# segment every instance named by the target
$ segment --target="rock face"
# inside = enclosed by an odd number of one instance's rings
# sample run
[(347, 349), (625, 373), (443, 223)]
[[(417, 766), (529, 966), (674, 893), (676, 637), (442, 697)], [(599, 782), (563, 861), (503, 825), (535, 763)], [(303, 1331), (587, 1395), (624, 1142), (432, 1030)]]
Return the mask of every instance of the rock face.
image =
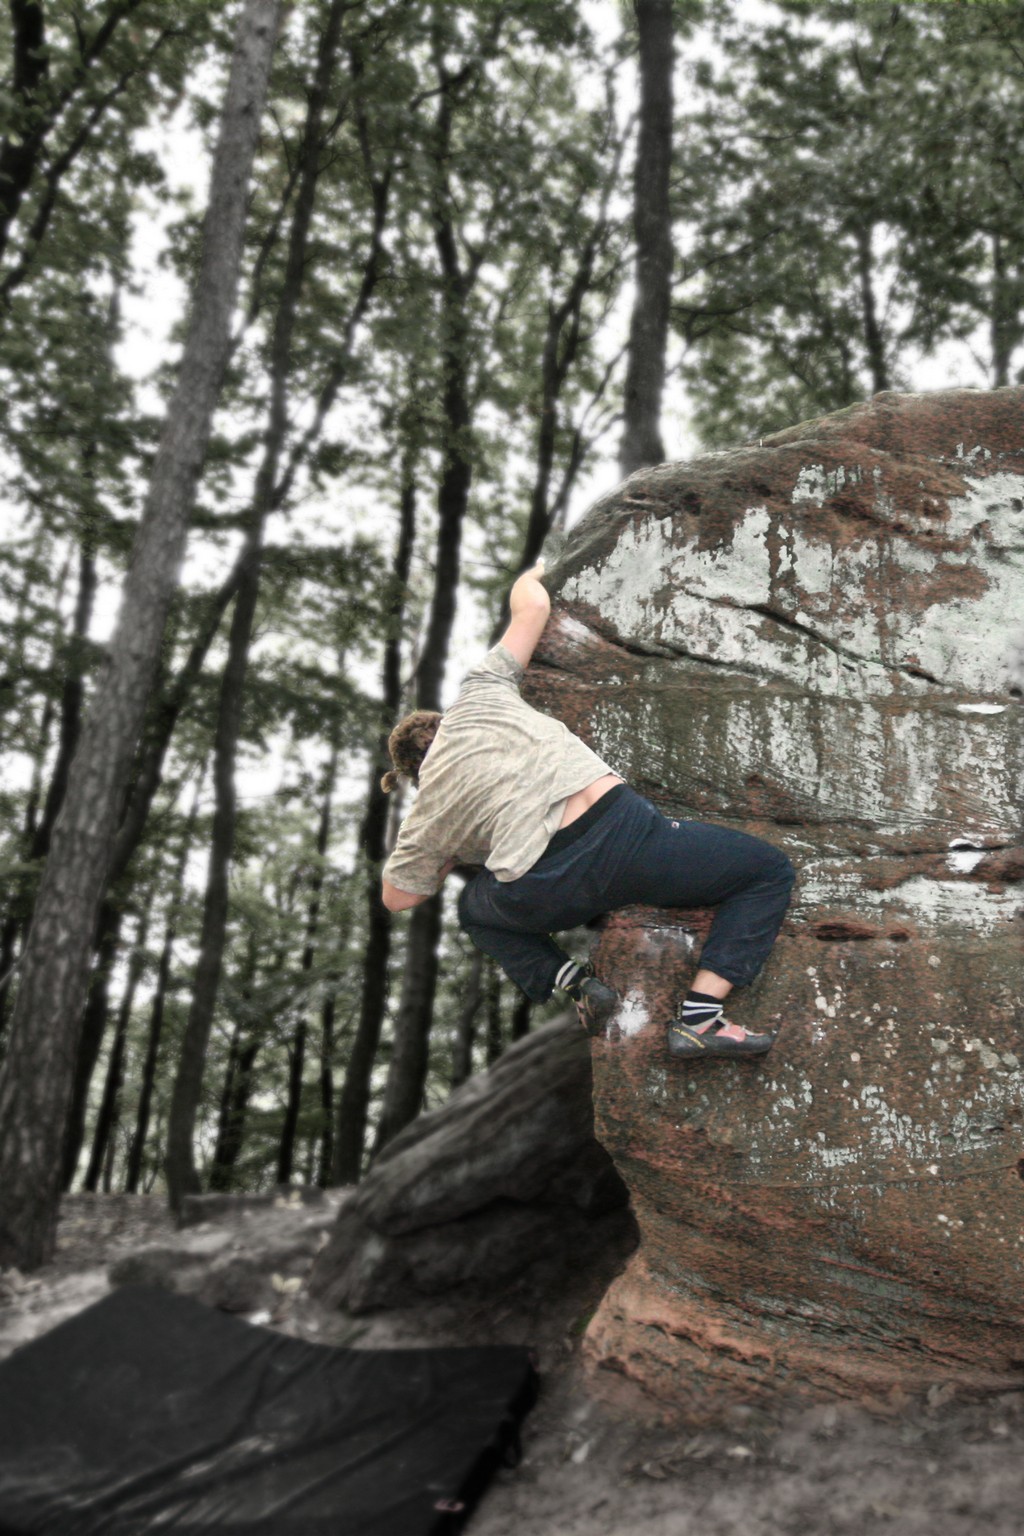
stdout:
[(604, 1259), (610, 1248), (623, 1258), (636, 1246), (636, 1227), (628, 1208), (628, 1194), (607, 1153), (595, 1142), (588, 1042), (573, 1014), (535, 1031), (507, 1051), (490, 1070), (468, 1080), (440, 1110), (419, 1117), (390, 1142), (340, 1212), (329, 1242), (314, 1266), (309, 1290), (318, 1299), (357, 1314), (378, 1308), (408, 1306), (454, 1292), (498, 1297), (515, 1285), (557, 1286), (567, 1273)]
[(586, 1342), (591, 1361), (628, 1378), (669, 1411), (698, 1413), (782, 1389), (818, 1396), (874, 1395), (944, 1382), (1024, 1384), (1024, 726), (1019, 669), (1024, 618), (1024, 389), (889, 394), (743, 447), (636, 473), (576, 526), (552, 580), (556, 611), (528, 677), (524, 695), (566, 722), (667, 814), (738, 825), (785, 848), (800, 873), (793, 904), (771, 962), (729, 1013), (752, 1027), (783, 1022), (774, 1052), (760, 1063), (675, 1064), (665, 1056), (663, 1024), (686, 986), (711, 914), (631, 908), (606, 920), (594, 960), (624, 997), (617, 1023), (593, 1051), (596, 1130), (631, 1192), (642, 1245), (595, 1315)]

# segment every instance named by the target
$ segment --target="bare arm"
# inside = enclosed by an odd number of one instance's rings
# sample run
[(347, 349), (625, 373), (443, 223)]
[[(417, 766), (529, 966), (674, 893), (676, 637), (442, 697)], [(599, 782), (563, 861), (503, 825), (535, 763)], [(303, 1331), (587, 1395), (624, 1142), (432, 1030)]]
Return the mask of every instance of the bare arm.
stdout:
[(500, 642), (524, 668), (528, 665), (550, 615), (550, 597), (538, 578), (544, 573), (544, 562), (539, 560), (534, 567), (520, 576), (512, 587), (509, 598), (511, 621)]
[[(431, 898), (427, 895), (417, 894), (404, 891), (383, 879), (382, 886), (382, 899), (386, 908), (393, 912), (399, 912), (421, 904)], [(439, 873), (441, 884), (456, 865), (457, 860), (453, 858), (448, 860)]]
[[(528, 665), (550, 615), (550, 597), (538, 578), (544, 573), (544, 561), (539, 561), (531, 569), (521, 574), (512, 587), (509, 597), (511, 621), (500, 642), (524, 668)], [(429, 899), (429, 896), (404, 891), (384, 879), (381, 897), (387, 910), (398, 912), (414, 907)], [(459, 861), (451, 857), (439, 872), (441, 884)]]

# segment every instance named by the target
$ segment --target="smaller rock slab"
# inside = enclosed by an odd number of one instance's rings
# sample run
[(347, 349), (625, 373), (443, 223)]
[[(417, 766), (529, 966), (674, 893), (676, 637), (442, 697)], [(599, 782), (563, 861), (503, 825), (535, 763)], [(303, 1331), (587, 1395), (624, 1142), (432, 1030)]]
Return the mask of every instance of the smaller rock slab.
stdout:
[(594, 1139), (589, 1044), (574, 1017), (554, 1021), (512, 1046), (490, 1070), (466, 1082), (440, 1110), (419, 1117), (389, 1144), (343, 1209), (310, 1278), (311, 1295), (354, 1313), (408, 1305), (455, 1290), (471, 1291), (524, 1282), (548, 1285), (618, 1248), (624, 1257), (637, 1243), (628, 1194), (609, 1157)]
[(273, 1208), (301, 1208), (324, 1204), (327, 1197), (325, 1190), (317, 1186), (286, 1183), (275, 1186), (272, 1190), (260, 1193), (211, 1193), (187, 1195), (183, 1198), (178, 1223), (182, 1228), (237, 1218), (244, 1212), (264, 1211)]
[(149, 1245), (118, 1260), (108, 1268), (109, 1283), (115, 1287), (131, 1284), (155, 1285), (232, 1313), (272, 1313), (283, 1299), (303, 1287), (316, 1254), (325, 1242), (343, 1196), (316, 1191), (318, 1198), (308, 1206), (293, 1194), (288, 1197), (240, 1197), (227, 1207), (222, 1203), (235, 1197), (195, 1197), (188, 1212), (193, 1221), (202, 1211), (202, 1199), (214, 1201), (216, 1226), (208, 1219), (181, 1232), (171, 1243)]

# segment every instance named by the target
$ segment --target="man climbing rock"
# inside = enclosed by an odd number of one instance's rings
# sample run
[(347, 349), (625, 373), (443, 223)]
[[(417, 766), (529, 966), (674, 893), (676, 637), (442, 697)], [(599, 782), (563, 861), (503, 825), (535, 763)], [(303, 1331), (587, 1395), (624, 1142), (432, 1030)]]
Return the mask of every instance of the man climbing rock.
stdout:
[(667, 818), (559, 721), (532, 708), (520, 697), (520, 685), (551, 612), (541, 563), (519, 577), (510, 593), (511, 622), (498, 644), (465, 676), (457, 700), (443, 713), (418, 710), (397, 724), (387, 744), (394, 768), (381, 781), (387, 793), (406, 775), (420, 791), (383, 871), (383, 902), (397, 912), (432, 897), (455, 866), (482, 865), (461, 891), (457, 909), (462, 928), (534, 1002), (546, 1002), (557, 987), (573, 1000), (587, 1034), (600, 1035), (619, 1003), (617, 993), (557, 945), (552, 936), (628, 904), (718, 908), (691, 988), (667, 1028), (667, 1047), (674, 1058), (763, 1055), (776, 1036), (750, 1032), (723, 1017), (723, 1002), (734, 987), (749, 984), (765, 964), (786, 911), (795, 877), (791, 860), (774, 846), (749, 834), (709, 824)]

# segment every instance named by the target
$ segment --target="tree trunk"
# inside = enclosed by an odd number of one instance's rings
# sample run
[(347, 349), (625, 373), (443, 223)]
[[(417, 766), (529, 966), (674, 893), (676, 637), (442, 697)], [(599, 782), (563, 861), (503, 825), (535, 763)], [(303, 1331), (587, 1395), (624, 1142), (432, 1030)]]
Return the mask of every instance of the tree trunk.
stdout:
[[(437, 947), (441, 933), (442, 891), (412, 909), (409, 922), (401, 1000), (395, 1026), (395, 1036), (374, 1149), (375, 1154), (421, 1110), (428, 1060), (428, 1051), (437, 976)], [(454, 600), (458, 577), (459, 540), (470, 488), (470, 464), (461, 460), (463, 436), (449, 438), (447, 458), (461, 462), (448, 462), (439, 493), (439, 527), (434, 598), (429, 628), (417, 676), (417, 708), (440, 710), (440, 688), (454, 614)], [(468, 425), (468, 407), (463, 394), (457, 414)]]
[(143, 1065), (135, 1128), (129, 1148), (125, 1179), (125, 1192), (134, 1194), (138, 1191), (150, 1116), (168, 987), (174, 937), (175, 907), (169, 917), (159, 963), (147, 1037), (146, 1052)]
[(205, 771), (205, 763), (199, 773), (172, 883), (172, 896), (167, 918), (164, 941), (158, 966), (143, 1068), (135, 1130), (128, 1154), (125, 1185), (126, 1192), (135, 1193), (138, 1189), (150, 1114), (177, 924), (183, 898), (185, 872), (192, 845)]
[(640, 117), (634, 180), (634, 227), (636, 243), (636, 290), (630, 330), (624, 404), (624, 424), (619, 463), (622, 478), (642, 467), (662, 462), (666, 458), (660, 430), (661, 401), (664, 384), (673, 256), (670, 201), (674, 64), (672, 0), (634, 0), (639, 35)]
[(241, 258), (248, 186), (277, 29), (278, 0), (248, 0), (240, 20), (219, 141), (215, 154), (202, 257), (187, 340), (154, 469), (106, 667), (87, 716), (42, 881), (24, 957), (8, 1052), (0, 1079), (0, 1262), (32, 1270), (53, 1253), (61, 1174), (60, 1152), (73, 1078), (79, 1023), (97, 911), (106, 880), (110, 850), (158, 658), (170, 600), (179, 576), (188, 522), (222, 379)]
[(375, 759), (371, 764), (369, 792), (358, 844), (365, 859), (368, 936), (363, 968), (359, 1016), (340, 1094), (330, 1162), (330, 1179), (332, 1184), (354, 1184), (360, 1177), (370, 1094), (370, 1079), (377, 1052), (387, 996), (387, 972), (391, 945), (392, 915), (383, 904), (379, 871), (385, 859), (389, 799), (379, 784), (387, 757), (386, 744), (401, 702), (401, 633), (405, 610), (407, 585), (415, 537), (416, 491), (416, 448), (407, 446), (402, 458), (399, 531), (387, 604), (388, 626), (384, 647), (381, 727)]
[(872, 225), (858, 225), (854, 231), (857, 250), (857, 264), (860, 283), (865, 343), (872, 379), (872, 392), (876, 393), (891, 388), (885, 355), (884, 338), (878, 319), (874, 290), (874, 264), (872, 248)]
[[(211, 1191), (226, 1192), (232, 1187), (234, 1165), (241, 1147), (253, 1065), (261, 1040), (257, 1033), (251, 1034), (244, 1047), (242, 1043), (245, 1028), (240, 1017), (235, 1019), (229, 1049), (229, 1055), (220, 1097), (217, 1137), (209, 1174), (209, 1187)], [(249, 1014), (258, 965), (257, 946), (254, 931), (250, 929), (244, 971), (240, 979), (240, 989), (245, 1015)]]
[[(447, 168), (452, 132), (451, 78), (439, 63), (442, 84), (434, 149), (436, 182), (433, 201), (435, 240), (441, 267), (441, 329), (442, 333), (444, 449), (438, 499), (438, 528), (431, 612), (416, 677), (416, 704), (419, 709), (438, 710), (455, 610), (458, 584), (462, 530), (468, 505), (472, 474), (470, 435), (472, 420), (467, 377), (469, 344), (468, 303), (479, 267), (464, 272), (459, 256)], [(413, 908), (409, 924), (401, 1000), (375, 1144), (375, 1154), (421, 1110), (426, 1077), (437, 974), (437, 947), (441, 930), (442, 892)]]
[[(541, 402), (530, 509), (518, 567), (519, 573), (531, 569), (537, 561), (553, 522), (550, 500), (551, 479), (554, 466), (559, 401), (561, 390), (578, 347), (580, 308), (589, 280), (590, 262), (585, 262), (587, 275), (584, 280), (582, 266), (568, 298), (557, 306), (549, 300), (545, 340), (541, 363)], [(510, 621), (509, 597), (506, 593), (491, 633), (490, 645), (496, 644)], [(562, 335), (571, 316), (573, 321), (567, 337)]]
[(42, 819), (35, 831), (30, 856), (32, 860), (44, 858), (48, 851), (53, 827), (64, 799), (70, 766), (79, 739), (84, 691), (84, 645), (88, 635), (97, 583), (95, 540), (86, 531), (82, 537), (79, 552), (79, 584), (71, 636), (66, 648), (57, 754), (44, 806)]
[(317, 1184), (322, 1188), (327, 1188), (331, 1180), (334, 1139), (334, 1084), (333, 1075), (334, 1025), (336, 1010), (336, 999), (333, 993), (324, 999), (321, 1014), (320, 1093), (322, 1124)]
[(220, 1098), (217, 1137), (209, 1177), (210, 1190), (226, 1190), (230, 1182), (230, 1169), (226, 1160), (233, 1095), (239, 1059), (242, 1028), (237, 1018), (233, 1025), (228, 1057)]
[(450, 1085), (452, 1092), (473, 1074), (472, 1053), (476, 1030), (475, 1023), (482, 999), (483, 951), (475, 950), (471, 961), (469, 977), (462, 1009), (457, 1023), (453, 1051)]
[(120, 1094), (123, 1082), (123, 1069), (126, 1039), (135, 994), (146, 960), (149, 903), (154, 893), (150, 891), (145, 898), (130, 961), (124, 996), (119, 1010), (102, 1099), (96, 1123), (90, 1159), (83, 1185), (85, 1190), (95, 1193), (105, 1162), (108, 1168), (106, 1186), (109, 1190), (109, 1162), (107, 1158), (108, 1144), (112, 1146), (118, 1123)]
[(442, 899), (441, 893), (413, 909), (403, 972), (401, 999), (395, 1024), (395, 1037), (373, 1151), (374, 1156), (407, 1124), (421, 1112), (429, 1060), (429, 1037), (438, 971), (437, 951), (441, 933)]
[(244, 555), (240, 556), (220, 588), (210, 600), (200, 628), (183, 666), (156, 704), (137, 756), (124, 814), (116, 834), (108, 879), (113, 884), (123, 874), (141, 840), (153, 800), (160, 786), (163, 762), (181, 711), (191, 694), (230, 602), (237, 594), (244, 570)]
[(8, 1001), (12, 994), (12, 986), (16, 964), (16, 947), (20, 924), (15, 914), (7, 914), (4, 919), (0, 932), (0, 1048), (2, 1048), (6, 1028)]
[(992, 357), (992, 388), (1002, 388), (1011, 384), (1010, 369), (1013, 355), (1024, 334), (1024, 319), (1020, 308), (1021, 280), (1009, 275), (1003, 239), (997, 230), (991, 236), (992, 264), (992, 281), (990, 305), (990, 341)]
[[(81, 50), (78, 63), (61, 91), (42, 103), (39, 87), (48, 77), (49, 64), (45, 32), (45, 12), (42, 0), (9, 0), (13, 38), (13, 71), (12, 90), (18, 114), (0, 149), (0, 257), (7, 248), (12, 226), (31, 183), (42, 150), (62, 114), (90, 76), (96, 60), (102, 55), (119, 25), (137, 9), (144, 0), (118, 0)], [(75, 160), (88, 135), (80, 131), (50, 170), (51, 180), (57, 180)], [(115, 94), (108, 92), (90, 114), (95, 126)], [(160, 40), (171, 35), (167, 28)]]
[(13, 71), (12, 94), (23, 119), (16, 125), (20, 131), (9, 133), (0, 147), (0, 256), (6, 247), (9, 229), (29, 185), (42, 142), (40, 131), (29, 126), (32, 116), (40, 114), (39, 97), (41, 87), (48, 77), (49, 65), (43, 5), (36, 0), (10, 0), (11, 22), (13, 38)]
[(74, 1182), (84, 1141), (86, 1113), (89, 1089), (107, 1026), (111, 972), (118, 952), (123, 909), (119, 903), (109, 900), (104, 902), (101, 912), (102, 929), (95, 938), (96, 962), (89, 980), (89, 989), (78, 1032), (79, 1038), (66, 1121), (62, 1158), (62, 1191), (68, 1191)]
[[(93, 505), (90, 498), (82, 508), (83, 527), (79, 550), (79, 586), (71, 636), (66, 648), (57, 755), (41, 820), (34, 836), (31, 853), (32, 860), (43, 860), (48, 852), (53, 829), (66, 792), (68, 777), (80, 734), (85, 691), (86, 658), (85, 654), (97, 583), (95, 534), (88, 525)], [(93, 946), (97, 957), (83, 1014), (64, 1152), (63, 1188), (67, 1190), (75, 1177), (84, 1139), (88, 1095), (107, 1025), (110, 970), (119, 940), (122, 911), (110, 890), (124, 871), (110, 869), (107, 878), (108, 888), (101, 907)], [(96, 444), (92, 441), (84, 454), (83, 481), (92, 489)], [(110, 304), (109, 325), (111, 351), (119, 301), (116, 289)]]
[(244, 1045), (233, 1046), (234, 1055), (231, 1065), (230, 1076), (225, 1085), (223, 1134), (219, 1137), (213, 1165), (210, 1172), (209, 1187), (211, 1191), (228, 1192), (234, 1183), (234, 1170), (244, 1139), (245, 1123), (252, 1084), (253, 1067), (261, 1045), (259, 1037), (251, 1036)]
[(194, 1159), (193, 1139), (202, 1086), (203, 1070), (219, 984), (227, 922), (229, 868), (234, 843), (236, 804), (234, 765), (241, 720), (242, 696), (258, 588), (259, 544), (249, 540), (250, 574), (243, 579), (232, 620), (227, 664), (222, 679), (214, 753), (215, 808), (204, 904), (200, 953), (172, 1097), (165, 1167), (172, 1210), (177, 1211), (185, 1194), (200, 1192), (201, 1185)]
[[(437, 948), (441, 931), (443, 891), (413, 908), (409, 922), (400, 1006), (395, 1024), (395, 1035), (374, 1148), (374, 1155), (421, 1110), (429, 1056), (429, 1041), (437, 979)], [(454, 595), (458, 577), (458, 544), (470, 487), (470, 466), (468, 462), (449, 466), (442, 480), (439, 502), (439, 530), (434, 597), (430, 626), (417, 677), (417, 709), (439, 709), (441, 680), (454, 613)], [(459, 453), (453, 444), (463, 439), (453, 439), (449, 453)]]
[[(100, 909), (96, 947), (102, 951), (104, 936), (116, 918), (115, 903), (108, 890), (122, 877), (141, 840), (153, 800), (160, 785), (160, 772), (179, 712), (201, 670), (202, 662), (214, 637), (226, 603), (225, 592), (237, 590), (244, 562), (240, 560), (211, 605), (203, 630), (194, 643), (186, 663), (157, 712), (152, 733), (147, 739), (139, 758), (140, 770), (115, 839), (108, 877), (108, 889)], [(72, 1172), (77, 1163), (84, 1126), (84, 1106), (100, 1049), (106, 1020), (105, 1002), (93, 1009), (87, 1001), (76, 1068), (70, 1120), (68, 1155), (72, 1157)]]
[(176, 907), (169, 918), (159, 963), (147, 1037), (146, 1053), (144, 1058), (135, 1128), (129, 1147), (125, 1179), (125, 1192), (134, 1194), (138, 1191), (146, 1140), (148, 1131), (167, 993), (175, 932), (174, 927)]
[(107, 1149), (102, 1174), (102, 1190), (104, 1194), (110, 1194), (112, 1190), (113, 1174), (118, 1142), (118, 1132), (120, 1128), (120, 1112), (118, 1107), (111, 1133), (107, 1143)]
[[(0, 930), (0, 1042), (4, 1037), (10, 1003), (15, 993), (14, 981), (19, 935), (23, 935), (32, 907), (32, 879), (23, 875), (10, 883), (5, 894), (4, 924)], [(23, 826), (22, 843), (27, 859), (34, 842), (39, 808), (42, 798), (43, 776), (56, 709), (53, 699), (47, 694), (40, 723)], [(63, 629), (60, 617), (60, 607), (71, 564), (70, 555), (64, 562), (54, 587), (54, 610), (57, 616), (53, 649), (54, 669), (63, 641)], [(31, 586), (26, 582), (19, 595), (19, 601), (12, 628), (16, 634), (22, 629)], [(41, 549), (38, 542), (31, 557), (34, 562), (40, 559)], [(20, 670), (23, 654), (15, 658), (14, 671)]]
[(511, 1024), (511, 1038), (514, 1043), (529, 1033), (532, 1008), (532, 1003), (528, 996), (520, 990), (514, 1005)]
[[(14, 994), (15, 958), (19, 937), (24, 931), (26, 921), (31, 912), (31, 877), (22, 876), (10, 882), (3, 925), (0, 931), (0, 1041), (5, 1031), (9, 1001)], [(41, 795), (43, 766), (49, 745), (50, 733), (56, 712), (52, 699), (46, 698), (40, 727), (38, 752), (33, 767), (33, 775), (25, 815), (23, 839), (26, 850), (30, 849), (34, 840), (37, 813)]]
[(287, 1091), (281, 1136), (278, 1149), (277, 1178), (278, 1183), (287, 1183), (291, 1181), (295, 1149), (295, 1140), (300, 1114), (305, 1062), (307, 1027), (306, 1016), (302, 1013), (297, 1022), (295, 1032), (288, 1050), (288, 1076)]
[[(158, 703), (139, 748), (134, 780), (114, 843), (106, 879), (107, 889), (97, 926), (98, 935), (106, 931), (111, 903), (108, 890), (120, 880), (141, 840), (155, 795), (160, 785), (164, 759), (180, 715), (203, 669), (203, 663), (241, 579), (243, 561), (239, 558), (211, 600), (182, 668)], [(18, 937), (32, 912), (25, 912), (29, 901), (14, 898), (0, 930), (0, 1039), (12, 990), (9, 983)], [(26, 814), (26, 840), (34, 858), (42, 855), (49, 846), (49, 830), (44, 843), (39, 841), (35, 818), (42, 761), (48, 747), (54, 707), (48, 698), (40, 732), (40, 757)], [(90, 1076), (101, 1044), (97, 1040), (89, 1069)]]
[(310, 94), (300, 153), (302, 169), (290, 233), (286, 269), (271, 341), (270, 403), (263, 456), (257, 476), (244, 567), (232, 619), (227, 662), (222, 680), (214, 758), (216, 804), (200, 953), (193, 996), (171, 1103), (166, 1169), (171, 1208), (177, 1212), (186, 1193), (199, 1193), (200, 1182), (194, 1159), (194, 1131), (201, 1095), (203, 1070), (219, 985), (227, 922), (229, 869), (234, 847), (236, 812), (234, 769), (241, 724), (247, 666), (259, 590), (264, 526), (274, 503), (278, 469), (288, 428), (287, 405), (295, 320), (306, 267), (308, 239), (319, 176), (323, 116), (337, 55), (344, 0), (334, 0), (320, 45), (315, 80)]
[(486, 995), (487, 1001), (487, 1040), (486, 1062), (489, 1069), (503, 1054), (504, 1045), (502, 1029), (501, 994), (501, 974), (495, 962), (488, 958), (487, 967)]
[[(331, 1173), (331, 1184), (355, 1184), (360, 1176), (370, 1097), (370, 1079), (377, 1052), (387, 993), (387, 964), (390, 953), (391, 914), (383, 905), (380, 887), (380, 869), (384, 855), (375, 858), (368, 852), (367, 896), (370, 918), (362, 981), (359, 1018), (338, 1100)], [(387, 809), (370, 803), (364, 821), (364, 835), (369, 845), (383, 840)], [(379, 776), (380, 768), (375, 764), (375, 771)]]
[[(337, 774), (339, 756), (338, 729), (336, 724), (325, 778), (324, 793), (316, 844), (317, 859), (310, 885), (310, 899), (307, 917), (306, 939), (301, 965), (302, 976), (307, 977), (315, 959), (324, 863), (330, 834), (332, 800)], [(278, 1160), (278, 1183), (287, 1183), (291, 1180), (295, 1139), (301, 1106), (307, 1026), (306, 1006), (303, 1002), (290, 1052), (288, 1092)]]

